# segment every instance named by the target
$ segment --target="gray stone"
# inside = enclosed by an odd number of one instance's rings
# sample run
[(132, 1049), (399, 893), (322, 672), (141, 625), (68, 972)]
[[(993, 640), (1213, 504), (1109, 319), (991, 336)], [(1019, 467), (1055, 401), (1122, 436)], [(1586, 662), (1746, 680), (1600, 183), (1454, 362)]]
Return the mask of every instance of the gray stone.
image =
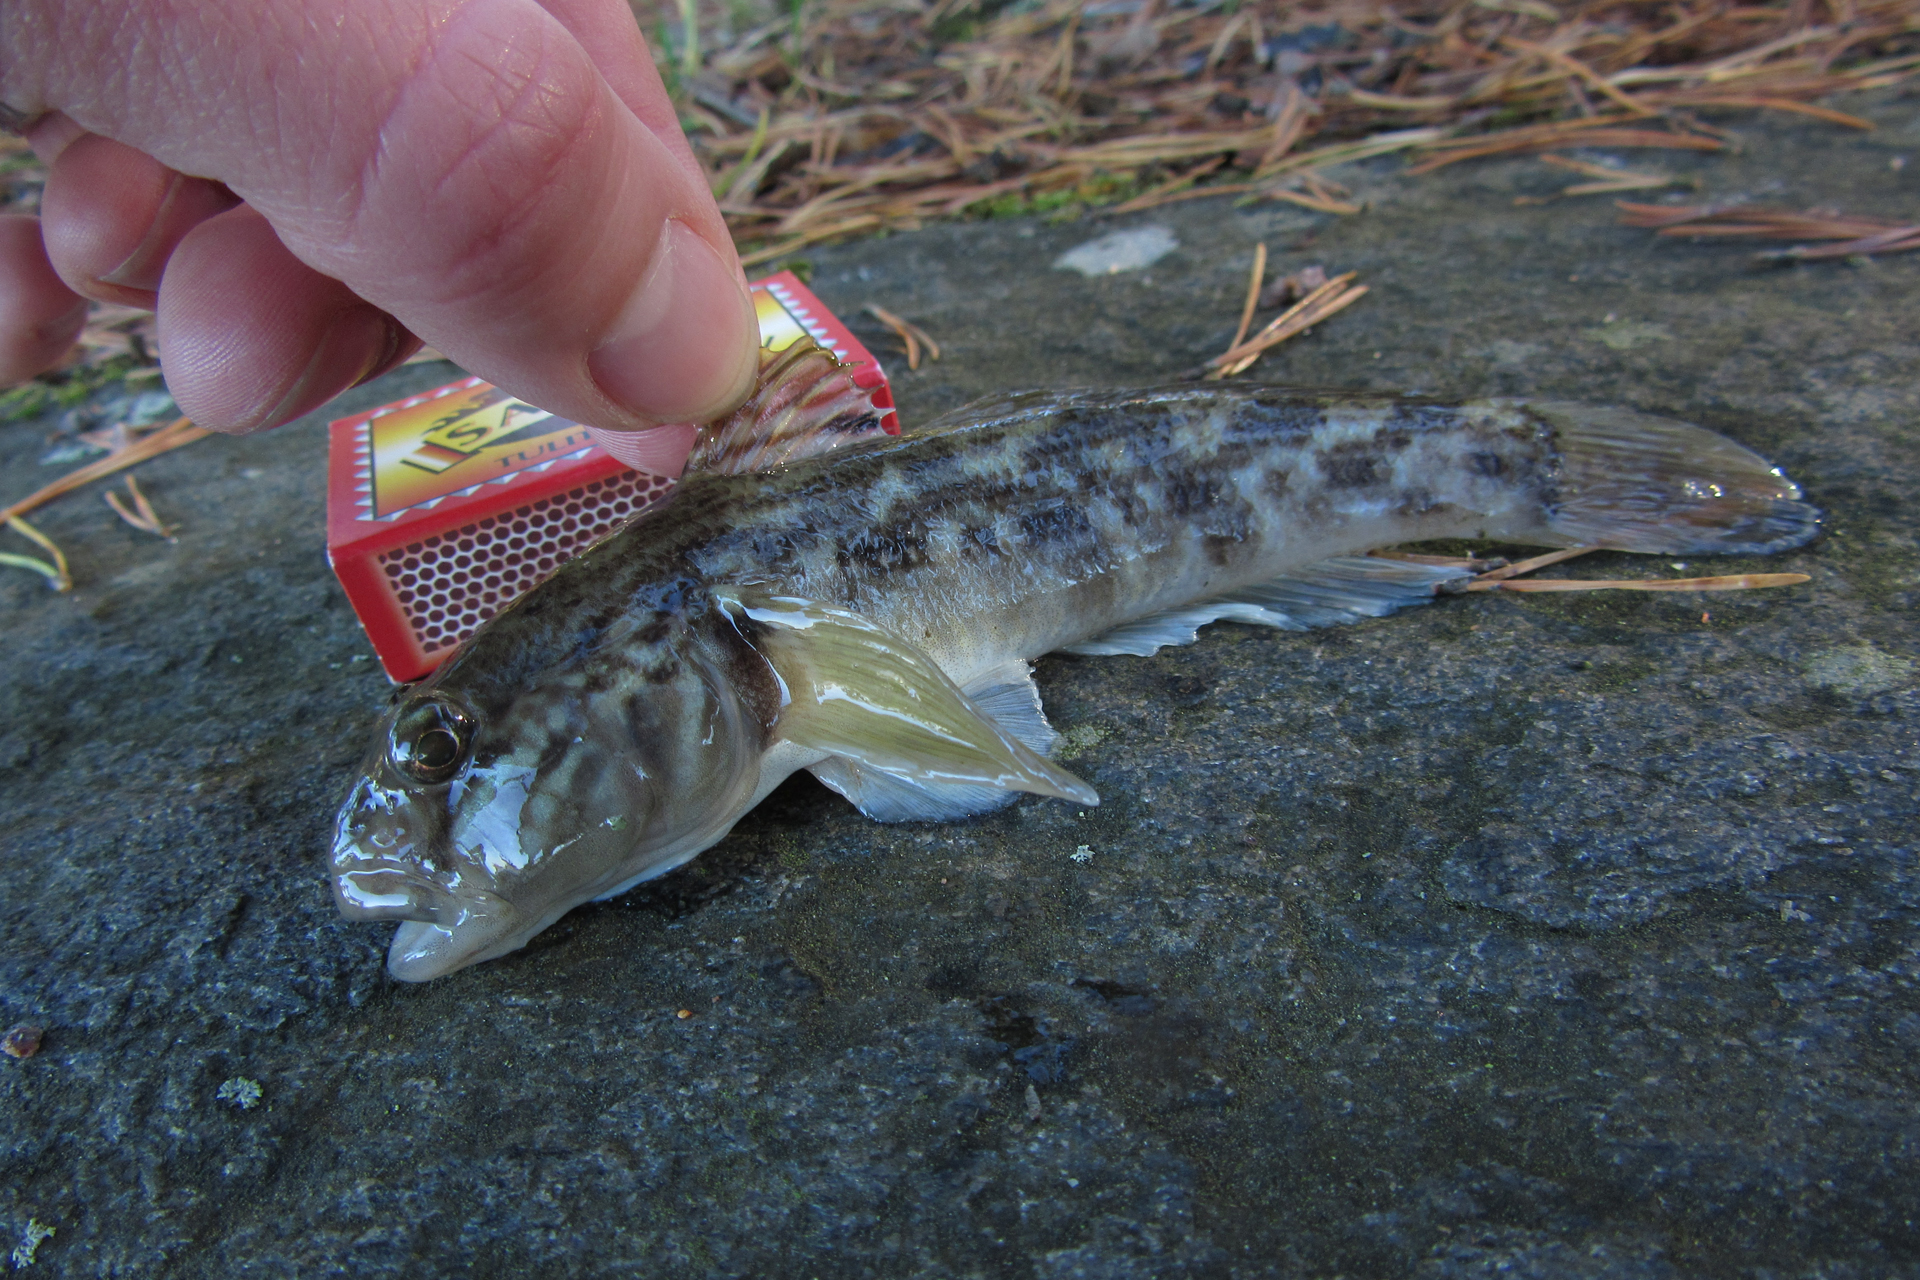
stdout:
[(1057, 269), (1071, 270), (1090, 277), (1142, 270), (1152, 265), (1180, 246), (1178, 240), (1168, 228), (1157, 224), (1115, 231), (1077, 246), (1060, 255), (1053, 264)]
[[(35, 1275), (180, 1277), (351, 1275), (1261, 1277), (1911, 1276), (1920, 1271), (1920, 891), (1915, 489), (1920, 479), (1920, 256), (1758, 270), (1748, 245), (1678, 241), (1616, 226), (1604, 199), (1515, 206), (1566, 178), (1521, 158), (1406, 178), (1393, 160), (1341, 172), (1369, 211), (1349, 219), (1209, 199), (1153, 211), (1181, 244), (1147, 270), (1088, 278), (1049, 269), (1062, 252), (1138, 219), (958, 224), (812, 252), (815, 291), (883, 354), (893, 340), (860, 309), (874, 301), (924, 326), (945, 358), (894, 378), (909, 421), (1012, 386), (1145, 383), (1191, 370), (1230, 341), (1256, 241), (1281, 271), (1357, 269), (1372, 295), (1254, 368), (1260, 379), (1465, 394), (1526, 392), (1628, 405), (1710, 424), (1769, 454), (1831, 512), (1831, 538), (1780, 560), (1695, 561), (1686, 572), (1806, 571), (1804, 588), (1714, 596), (1472, 596), (1340, 631), (1293, 635), (1223, 625), (1151, 659), (1046, 659), (1038, 678), (1074, 765), (1107, 799), (1091, 813), (1036, 799), (968, 824), (879, 827), (809, 780), (791, 782), (685, 871), (567, 917), (521, 953), (419, 988), (382, 975), (387, 930), (337, 918), (319, 855), (386, 685), (322, 554), (323, 425), (187, 447), (139, 470), (177, 544), (123, 526), (90, 488), (35, 516), (71, 555), (78, 588), (62, 598), (24, 572), (0, 576), (8, 664), (0, 684), (0, 1021), (48, 1028), (35, 1058), (0, 1061), (0, 1240), (39, 1230)], [(1886, 127), (1868, 135), (1785, 117), (1730, 116), (1741, 152), (1660, 159), (1716, 200), (1763, 190), (1771, 202), (1911, 216), (1920, 167), (1887, 164), (1913, 138), (1911, 97), (1848, 101)], [(51, 422), (0, 428), (0, 499), (34, 488)], [(333, 410), (360, 409), (451, 378), (447, 366), (403, 369)], [(1643, 576), (1667, 564), (1608, 554), (1592, 570)], [(219, 1101), (242, 1078), (260, 1089), (251, 1110)]]

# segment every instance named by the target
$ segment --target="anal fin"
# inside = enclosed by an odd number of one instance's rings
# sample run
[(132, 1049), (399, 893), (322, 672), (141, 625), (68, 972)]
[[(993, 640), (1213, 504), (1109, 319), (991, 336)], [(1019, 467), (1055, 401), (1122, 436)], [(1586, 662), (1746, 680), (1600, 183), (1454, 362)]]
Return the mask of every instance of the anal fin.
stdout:
[(1336, 557), (1306, 565), (1273, 580), (1131, 621), (1090, 639), (1063, 648), (1063, 652), (1090, 656), (1127, 655), (1148, 656), (1165, 646), (1191, 644), (1198, 638), (1198, 628), (1216, 621), (1232, 621), (1298, 631), (1348, 624), (1428, 602), (1471, 576), (1453, 568), (1371, 557)]

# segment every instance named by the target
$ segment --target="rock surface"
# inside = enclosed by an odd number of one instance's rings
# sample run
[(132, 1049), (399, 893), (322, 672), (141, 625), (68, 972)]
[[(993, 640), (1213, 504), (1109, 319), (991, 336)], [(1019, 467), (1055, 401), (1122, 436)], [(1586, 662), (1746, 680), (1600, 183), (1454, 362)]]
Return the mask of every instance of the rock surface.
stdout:
[[(876, 301), (933, 333), (946, 357), (914, 374), (890, 362), (910, 422), (1005, 387), (1155, 381), (1228, 345), (1255, 242), (1284, 270), (1357, 270), (1372, 296), (1255, 368), (1260, 379), (1467, 394), (1537, 392), (1659, 411), (1722, 429), (1780, 462), (1831, 515), (1831, 538), (1782, 560), (1700, 562), (1692, 572), (1807, 571), (1807, 587), (1731, 596), (1469, 597), (1350, 629), (1299, 636), (1224, 625), (1154, 659), (1044, 660), (1038, 678), (1075, 768), (1107, 798), (1091, 813), (1031, 798), (983, 821), (936, 827), (872, 825), (809, 779), (790, 783), (685, 872), (566, 918), (521, 954), (418, 988), (382, 976), (387, 930), (336, 917), (319, 856), (386, 683), (322, 557), (323, 423), (184, 448), (138, 473), (180, 540), (168, 545), (118, 523), (91, 489), (35, 517), (73, 558), (79, 588), (60, 598), (23, 572), (0, 577), (7, 660), (0, 686), (0, 1020), (47, 1028), (37, 1056), (0, 1063), (0, 1248), (44, 1229), (30, 1272), (54, 1276), (453, 1275), (1228, 1277), (1894, 1276), (1920, 1273), (1920, 820), (1915, 604), (1920, 598), (1920, 257), (1756, 270), (1749, 246), (1653, 239), (1594, 198), (1515, 206), (1568, 180), (1521, 159), (1406, 178), (1392, 160), (1342, 173), (1370, 209), (1350, 219), (1211, 199), (1126, 218), (959, 224), (811, 253), (814, 289), (845, 318)], [(1740, 154), (1620, 156), (1697, 179), (1701, 195), (1912, 216), (1920, 164), (1913, 98), (1849, 101), (1881, 124), (1867, 135), (1788, 117), (1730, 119)], [(1180, 243), (1147, 269), (1089, 278), (1051, 264), (1111, 230), (1152, 225)], [(0, 428), (0, 499), (37, 487), (49, 422)], [(428, 365), (356, 392), (335, 415), (451, 378)], [(1666, 575), (1667, 564), (1603, 555), (1582, 572)]]

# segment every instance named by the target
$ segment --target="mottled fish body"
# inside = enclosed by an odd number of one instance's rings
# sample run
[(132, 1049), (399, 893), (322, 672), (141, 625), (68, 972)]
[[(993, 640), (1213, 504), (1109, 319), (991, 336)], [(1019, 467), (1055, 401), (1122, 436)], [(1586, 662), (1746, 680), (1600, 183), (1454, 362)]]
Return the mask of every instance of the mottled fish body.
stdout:
[(690, 475), (672, 500), (578, 558), (484, 627), (438, 674), (406, 694), (382, 726), (368, 770), (342, 814), (332, 857), (339, 901), (350, 917), (405, 920), (389, 960), (396, 977), (423, 979), (514, 949), (570, 907), (668, 871), (712, 844), (783, 778), (805, 767), (877, 819), (952, 818), (995, 808), (1019, 790), (1096, 804), (1094, 790), (1044, 757), (1052, 741), (1027, 664), (1046, 652), (1149, 653), (1221, 618), (1299, 629), (1378, 615), (1429, 599), (1459, 576), (1445, 569), (1353, 556), (1395, 543), (1453, 536), (1674, 554), (1767, 553), (1801, 545), (1817, 533), (1818, 515), (1766, 461), (1711, 431), (1627, 411), (1517, 400), (1444, 405), (1394, 398), (1214, 385), (1128, 392), (1028, 393), (973, 406), (897, 439), (868, 441), (766, 473)]

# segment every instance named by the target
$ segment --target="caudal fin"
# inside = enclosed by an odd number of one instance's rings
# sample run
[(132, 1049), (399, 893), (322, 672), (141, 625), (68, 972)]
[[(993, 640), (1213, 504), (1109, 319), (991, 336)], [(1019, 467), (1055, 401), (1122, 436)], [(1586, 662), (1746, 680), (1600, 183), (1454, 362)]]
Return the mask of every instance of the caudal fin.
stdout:
[(1596, 545), (1620, 550), (1664, 554), (1771, 554), (1805, 545), (1820, 533), (1821, 511), (1802, 501), (1800, 488), (1759, 455), (1707, 429), (1627, 410), (1557, 402), (1530, 402), (1526, 407), (1552, 429), (1558, 458), (1554, 489), (1549, 499), (1550, 529), (1569, 545)]

